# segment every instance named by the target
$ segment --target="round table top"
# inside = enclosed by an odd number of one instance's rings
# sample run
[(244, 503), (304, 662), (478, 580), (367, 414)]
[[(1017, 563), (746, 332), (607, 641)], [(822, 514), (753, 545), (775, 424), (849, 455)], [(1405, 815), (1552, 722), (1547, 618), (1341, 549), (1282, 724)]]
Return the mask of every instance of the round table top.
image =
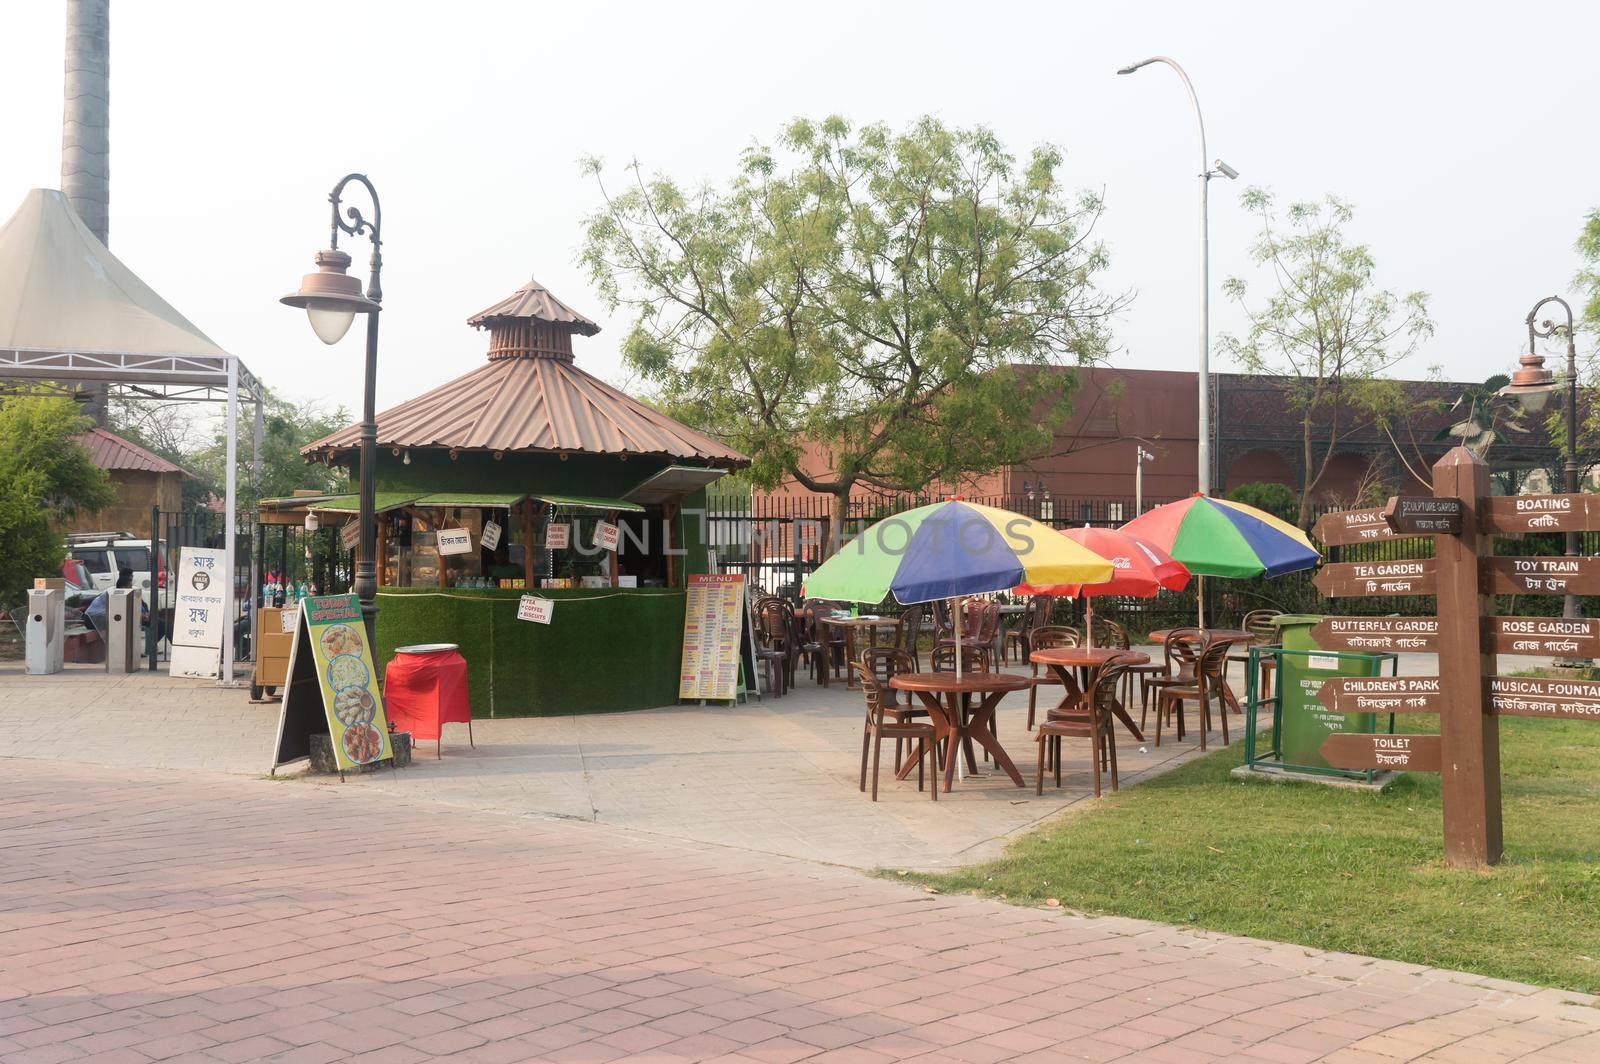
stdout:
[[(1214, 639), (1224, 639), (1234, 642), (1252, 642), (1262, 637), (1257, 633), (1240, 629), (1207, 628), (1205, 632)], [(1178, 628), (1154, 630), (1149, 633), (1150, 640), (1155, 643), (1164, 643), (1168, 635), (1172, 632), (1182, 630)]]
[(1033, 651), (1029, 659), (1039, 664), (1069, 666), (1094, 666), (1115, 660), (1134, 665), (1150, 663), (1150, 655), (1141, 651), (1124, 650), (1116, 648), (1055, 647)]
[(838, 626), (853, 626), (858, 627), (867, 626), (890, 625), (897, 623), (899, 618), (880, 616), (866, 616), (838, 617), (822, 615), (816, 618), (822, 623)]
[(889, 686), (895, 689), (915, 692), (966, 693), (981, 693), (1020, 690), (1030, 687), (1032, 682), (1029, 677), (1018, 674), (987, 672), (965, 673), (958, 679), (954, 672), (935, 672), (931, 673), (906, 673), (893, 675), (889, 681)]

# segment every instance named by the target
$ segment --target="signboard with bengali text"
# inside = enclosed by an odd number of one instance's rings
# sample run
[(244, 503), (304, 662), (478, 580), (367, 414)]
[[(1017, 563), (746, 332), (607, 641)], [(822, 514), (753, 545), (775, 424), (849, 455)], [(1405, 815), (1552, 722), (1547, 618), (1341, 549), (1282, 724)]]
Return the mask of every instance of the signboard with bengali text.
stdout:
[(1437, 713), (1440, 705), (1440, 682), (1438, 677), (1377, 676), (1373, 677), (1344, 677), (1327, 680), (1318, 692), (1318, 698), (1322, 705), (1333, 712), (1386, 714), (1401, 713)]
[(1328, 597), (1362, 597), (1392, 595), (1419, 595), (1436, 593), (1435, 564), (1433, 559), (1409, 559), (1403, 560), (1336, 563), (1324, 564), (1313, 581), (1319, 592)]
[(1558, 556), (1521, 557), (1503, 556), (1484, 559), (1482, 565), (1484, 592), (1491, 594), (1559, 594), (1600, 595), (1600, 559)]
[(1390, 498), (1383, 510), (1385, 520), (1397, 535), (1460, 535), (1466, 506), (1460, 498), (1436, 498), (1432, 496), (1396, 496)]
[(1421, 771), (1440, 772), (1441, 758), (1441, 737), (1432, 733), (1419, 735), (1339, 733), (1328, 736), (1320, 748), (1323, 755), (1334, 767), (1357, 770)]
[(1586, 493), (1570, 494), (1494, 496), (1486, 498), (1481, 521), (1484, 531), (1509, 535), (1544, 532), (1575, 532), (1600, 530), (1600, 495)]
[(171, 629), (170, 675), (210, 679), (219, 676), (222, 643), (229, 626), (229, 579), (226, 570), (226, 553), (223, 549), (182, 546), (176, 571), (176, 594)]
[(741, 642), (744, 636), (746, 591), (744, 574), (691, 574), (688, 578), (679, 690), (679, 699), (734, 700), (737, 694)]

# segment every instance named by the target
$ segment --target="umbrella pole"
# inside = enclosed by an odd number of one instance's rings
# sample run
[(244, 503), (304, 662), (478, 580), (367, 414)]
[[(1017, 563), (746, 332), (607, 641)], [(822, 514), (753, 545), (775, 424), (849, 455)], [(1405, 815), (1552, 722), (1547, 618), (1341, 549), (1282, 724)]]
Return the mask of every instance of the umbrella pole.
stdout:
[(1094, 648), (1093, 621), (1093, 596), (1085, 594), (1085, 624), (1086, 646), (1090, 649)]
[(1200, 574), (1197, 578), (1197, 627), (1203, 631), (1205, 627), (1204, 604), (1204, 576)]
[[(954, 599), (955, 675), (959, 686), (963, 673), (962, 615), (964, 611), (964, 598), (959, 596)], [(958, 778), (964, 779), (964, 751), (961, 737), (959, 716), (964, 710), (956, 709), (958, 715), (957, 726), (951, 738), (952, 752), (956, 759)], [(937, 777), (934, 782), (934, 786), (939, 786)], [(965, 696), (957, 695), (958, 702)]]

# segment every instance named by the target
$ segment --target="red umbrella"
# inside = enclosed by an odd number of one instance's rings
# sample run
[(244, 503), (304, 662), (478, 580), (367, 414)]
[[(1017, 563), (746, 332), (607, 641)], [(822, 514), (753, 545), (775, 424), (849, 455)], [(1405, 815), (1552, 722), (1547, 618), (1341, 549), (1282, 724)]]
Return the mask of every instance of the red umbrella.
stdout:
[(1044, 594), (1086, 598), (1086, 634), (1092, 647), (1092, 597), (1107, 595), (1127, 596), (1144, 598), (1153, 597), (1160, 589), (1181, 590), (1191, 577), (1189, 570), (1163, 550), (1143, 538), (1119, 530), (1086, 526), (1065, 530), (1064, 534), (1089, 550), (1112, 561), (1113, 575), (1108, 582), (1089, 585), (1062, 585), (1043, 587), (1023, 585), (1017, 590), (1024, 594)]

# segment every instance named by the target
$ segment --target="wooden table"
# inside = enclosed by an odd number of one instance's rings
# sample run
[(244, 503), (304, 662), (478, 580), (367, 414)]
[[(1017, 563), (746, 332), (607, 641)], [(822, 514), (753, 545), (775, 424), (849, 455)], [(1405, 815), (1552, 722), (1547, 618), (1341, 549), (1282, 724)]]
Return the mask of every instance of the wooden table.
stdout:
[[(1057, 647), (1033, 651), (1030, 661), (1048, 666), (1054, 672), (1064, 688), (1065, 695), (1056, 708), (1067, 709), (1083, 697), (1090, 684), (1090, 671), (1113, 661), (1134, 665), (1144, 665), (1151, 661), (1150, 655), (1143, 652), (1111, 648)], [(1144, 742), (1144, 735), (1124, 707), (1119, 707), (1114, 713), (1134, 738), (1140, 742)], [(1074, 668), (1082, 671), (1082, 681), (1072, 673)]]
[[(952, 786), (957, 757), (975, 740), (988, 751), (995, 763), (1007, 773), (1019, 788), (1026, 786), (1020, 772), (990, 732), (990, 722), (1001, 699), (1008, 693), (1029, 688), (1031, 677), (1005, 673), (965, 673), (958, 679), (954, 672), (896, 674), (888, 680), (891, 688), (916, 694), (927, 708), (940, 740), (947, 740), (944, 770), (944, 788), (947, 794)], [(902, 778), (915, 764), (914, 757), (900, 767), (896, 778)], [(968, 696), (982, 696), (971, 704), (964, 720), (962, 700)]]
[[(835, 617), (823, 615), (816, 618), (820, 624), (843, 629), (845, 639), (846, 669), (846, 687), (851, 690), (860, 689), (849, 663), (856, 661), (856, 632), (864, 629), (868, 634), (868, 647), (878, 646), (877, 630), (884, 627), (896, 627), (900, 623), (898, 619), (879, 616), (871, 617)], [(827, 640), (824, 636), (823, 642), (826, 647)]]

